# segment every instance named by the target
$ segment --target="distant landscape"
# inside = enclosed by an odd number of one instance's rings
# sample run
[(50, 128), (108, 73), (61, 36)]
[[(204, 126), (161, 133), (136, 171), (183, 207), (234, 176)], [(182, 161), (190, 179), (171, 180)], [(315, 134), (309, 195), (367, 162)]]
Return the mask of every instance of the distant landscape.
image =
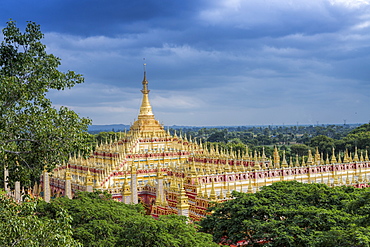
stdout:
[[(365, 123), (356, 123), (354, 124), (324, 124), (314, 125), (310, 124), (302, 125), (256, 125), (234, 126), (181, 126), (179, 125), (165, 126), (165, 129), (173, 129), (177, 130), (182, 129), (194, 129), (192, 130), (205, 128), (208, 129), (212, 128), (221, 129), (246, 129), (255, 127), (268, 128), (288, 127), (297, 126), (303, 126), (301, 127), (310, 126), (325, 126), (334, 125), (339, 126), (344, 125), (349, 127), (350, 128), (355, 128)], [(109, 132), (111, 131), (116, 132), (123, 131), (127, 130), (128, 131), (130, 127), (130, 125), (120, 124), (111, 124), (107, 125), (90, 125), (88, 128), (89, 133), (94, 134), (96, 134), (102, 132)]]

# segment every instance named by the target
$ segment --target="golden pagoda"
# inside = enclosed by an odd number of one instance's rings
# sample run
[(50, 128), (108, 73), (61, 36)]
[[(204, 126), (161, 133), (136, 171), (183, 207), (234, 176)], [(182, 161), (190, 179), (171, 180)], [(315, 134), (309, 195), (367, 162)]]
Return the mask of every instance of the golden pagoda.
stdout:
[(197, 221), (209, 214), (206, 210), (212, 201), (220, 202), (232, 199), (231, 186), (234, 190), (243, 191), (244, 187), (249, 194), (259, 190), (259, 185), (269, 185), (275, 182), (282, 181), (296, 180), (307, 183), (318, 178), (329, 183), (333, 175), (337, 177), (346, 177), (353, 185), (356, 178), (366, 174), (370, 165), (368, 155), (360, 161), (356, 158), (354, 164), (345, 166), (337, 162), (333, 148), (331, 165), (327, 157), (327, 162), (320, 162), (320, 156), (317, 149), (314, 158), (310, 150), (306, 165), (302, 156), (302, 165), (298, 160), (298, 156), (288, 165), (284, 151), (282, 162), (277, 147), (274, 148), (273, 159), (267, 158), (263, 150), (262, 154), (248, 153), (248, 146), (243, 153), (219, 149), (218, 145), (209, 147), (188, 137), (170, 133), (155, 119), (149, 97), (148, 81), (145, 70), (142, 85), (142, 100), (137, 120), (133, 123), (128, 132), (121, 133), (119, 139), (99, 144), (87, 159), (79, 155), (70, 158), (68, 163), (57, 166), (49, 179), (52, 195), (62, 195), (70, 197), (77, 191), (103, 190), (109, 192), (115, 200), (130, 204), (144, 203), (154, 217), (167, 214), (178, 214), (188, 216), (190, 220)]

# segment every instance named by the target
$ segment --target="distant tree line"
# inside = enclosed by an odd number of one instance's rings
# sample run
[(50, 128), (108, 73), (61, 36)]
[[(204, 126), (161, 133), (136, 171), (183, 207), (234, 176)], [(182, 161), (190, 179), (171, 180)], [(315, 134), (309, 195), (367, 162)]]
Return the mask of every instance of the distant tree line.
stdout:
[[(350, 125), (345, 125), (300, 126), (236, 127), (212, 128), (205, 128), (193, 127), (177, 129), (169, 129), (170, 133), (190, 139), (196, 139), (198, 143), (201, 142), (208, 147), (214, 147), (217, 145), (220, 150), (231, 151), (245, 155), (247, 145), (250, 152), (256, 151), (260, 153), (264, 150), (267, 157), (272, 156), (275, 145), (279, 147), (280, 154), (285, 150), (286, 156), (293, 156), (294, 161), (297, 154), (301, 157), (308, 155), (308, 150), (315, 152), (316, 148), (325, 156), (332, 155), (333, 147), (337, 151), (343, 152), (347, 149), (352, 154), (357, 146), (359, 152), (367, 150), (370, 154), (370, 124), (356, 125)], [(112, 131), (110, 132), (102, 132), (92, 135), (91, 140), (92, 146), (96, 146), (99, 143), (104, 143), (116, 140), (122, 137), (125, 133)]]
[[(334, 147), (337, 153), (339, 151), (345, 152), (346, 148), (349, 152), (353, 152), (357, 146), (358, 151), (369, 150), (370, 142), (370, 124), (364, 124), (359, 126), (353, 125), (337, 125), (307, 126), (247, 127), (226, 127), (222, 129), (216, 128), (193, 128), (176, 130), (177, 133), (195, 138), (210, 145), (218, 145), (219, 147), (229, 151), (232, 150), (243, 153), (245, 152), (245, 145), (247, 145), (250, 151), (254, 152), (254, 150), (261, 153), (263, 148), (267, 156), (272, 156), (274, 146), (279, 146), (280, 152), (285, 151), (287, 156), (293, 155), (306, 156), (310, 148), (314, 152), (316, 148), (325, 155), (331, 155)], [(169, 130), (173, 133), (176, 131), (171, 129)]]
[(333, 139), (338, 140), (347, 135), (352, 130), (359, 126), (357, 125), (326, 125), (316, 126), (311, 125), (307, 126), (277, 126), (257, 127), (253, 126), (249, 127), (245, 126), (216, 128), (200, 128), (194, 127), (177, 129), (179, 130), (170, 129), (170, 132), (195, 137), (202, 140), (205, 142), (238, 142), (253, 146), (270, 145), (289, 145), (298, 143), (303, 144), (309, 143), (312, 138), (318, 136), (323, 135)]

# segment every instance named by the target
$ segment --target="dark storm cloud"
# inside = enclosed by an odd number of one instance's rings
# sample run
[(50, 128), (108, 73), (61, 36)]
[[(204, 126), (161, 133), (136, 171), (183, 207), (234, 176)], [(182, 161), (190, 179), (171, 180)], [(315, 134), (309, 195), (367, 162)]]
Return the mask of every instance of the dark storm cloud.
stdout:
[(112, 36), (122, 33), (136, 33), (145, 32), (152, 28), (161, 27), (165, 27), (169, 29), (176, 29), (187, 24), (183, 21), (188, 19), (189, 16), (203, 6), (202, 1), (183, 1), (179, 4), (177, 1), (165, 0), (161, 1), (153, 0), (124, 1), (120, 0), (103, 1), (101, 0), (81, 0), (77, 1), (73, 0), (49, 1), (30, 1), (26, 0), (20, 1), (15, 5), (14, 1), (7, 0), (2, 3), (2, 16), (7, 16), (20, 22), (33, 21), (40, 23), (46, 31), (54, 31), (86, 36), (95, 35), (101, 35)]
[(263, 124), (278, 123), (342, 122), (344, 118), (351, 122), (364, 122), (370, 119), (367, 107), (370, 103), (369, 89), (370, 43), (370, 1), (366, 0), (283, 0), (245, 1), (239, 0), (167, 1), (96, 1), (15, 1), (5, 0), (0, 10), (0, 25), (4, 26), (9, 17), (15, 19), (21, 27), (28, 20), (35, 21), (42, 26), (48, 51), (62, 58), (62, 70), (71, 69), (86, 76), (86, 83), (68, 92), (50, 94), (57, 105), (67, 104), (82, 114), (91, 117), (97, 123), (126, 123), (135, 118), (140, 102), (140, 89), (143, 72), (142, 63), (146, 62), (152, 102), (156, 116), (166, 124), (213, 125)]

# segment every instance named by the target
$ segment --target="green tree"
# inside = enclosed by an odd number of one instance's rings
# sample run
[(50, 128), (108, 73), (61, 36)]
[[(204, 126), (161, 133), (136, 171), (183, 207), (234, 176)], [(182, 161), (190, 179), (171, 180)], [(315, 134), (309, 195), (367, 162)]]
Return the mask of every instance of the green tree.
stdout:
[(349, 134), (354, 134), (366, 132), (370, 132), (370, 123), (366, 124), (364, 124), (358, 127), (351, 131), (350, 132)]
[(334, 139), (331, 138), (323, 135), (319, 135), (315, 137), (313, 137), (310, 141), (310, 146), (313, 147), (317, 147), (319, 151), (324, 153), (326, 154), (330, 154), (332, 153), (332, 149), (335, 145), (334, 143)]
[(366, 150), (370, 151), (369, 149), (370, 145), (370, 124), (364, 124), (350, 131), (349, 133), (339, 140), (336, 140), (335, 143), (336, 150), (341, 150), (343, 151), (347, 149), (352, 153), (355, 149), (356, 146), (360, 151)]
[(326, 232), (318, 232), (315, 239), (312, 241), (314, 246), (323, 247), (334, 246), (362, 247), (366, 247), (370, 246), (370, 228), (366, 227), (360, 227), (354, 224), (344, 229), (339, 227), (338, 228), (334, 227), (334, 228)]
[(226, 139), (227, 129), (222, 129), (224, 130), (218, 130), (210, 135), (207, 140), (209, 142), (224, 142), (228, 141)]
[(345, 147), (350, 149), (352, 152), (355, 148), (356, 147), (360, 149), (367, 149), (369, 152), (370, 142), (370, 131), (364, 131), (366, 132), (351, 133), (342, 139), (346, 144), (346, 146)]
[(41, 172), (46, 166), (49, 171), (57, 164), (67, 159), (69, 155), (79, 149), (86, 152), (87, 146), (85, 141), (88, 136), (87, 127), (91, 121), (85, 118), (81, 118), (74, 112), (63, 106), (58, 110), (53, 107), (51, 101), (45, 96), (50, 89), (62, 90), (73, 87), (76, 83), (83, 83), (83, 77), (71, 71), (65, 73), (58, 70), (60, 59), (51, 54), (47, 54), (45, 45), (40, 42), (43, 36), (39, 26), (32, 22), (28, 22), (25, 32), (21, 32), (14, 21), (9, 21), (3, 31), (4, 38), (0, 47), (0, 158), (2, 166), (6, 165), (9, 170), (9, 180), (11, 184), (15, 181), (19, 181), (25, 186), (31, 186), (33, 182), (38, 180)]
[(125, 224), (125, 231), (122, 231), (116, 246), (136, 246), (140, 247), (153, 246), (166, 246), (170, 247), (175, 246), (183, 247), (188, 246), (190, 247), (195, 246), (209, 247), (218, 245), (212, 242), (212, 236), (208, 234), (197, 232), (193, 224), (186, 224), (186, 218), (181, 216), (173, 215), (166, 216), (161, 216), (158, 220), (154, 220), (151, 216), (147, 216), (139, 218), (132, 218)]
[(54, 218), (56, 212), (62, 208), (66, 210), (72, 217), (73, 237), (85, 246), (156, 246), (192, 247), (193, 246), (217, 246), (212, 241), (212, 235), (197, 232), (193, 224), (186, 224), (186, 218), (176, 215), (159, 217), (159, 220), (155, 220), (152, 216), (146, 215), (143, 208), (140, 204), (136, 205), (129, 205), (119, 202), (111, 200), (110, 195), (97, 191), (93, 193), (79, 192), (74, 199), (62, 198), (55, 199), (50, 203), (39, 204), (38, 211), (41, 217)]
[(248, 194), (233, 192), (235, 199), (222, 203), (217, 204), (210, 209), (214, 213), (200, 222), (202, 231), (212, 234), (215, 242), (229, 244), (235, 244), (239, 241), (246, 241), (249, 246), (259, 246), (263, 244), (267, 246), (338, 246), (333, 237), (345, 232), (348, 233), (341, 236), (339, 242), (344, 244), (339, 246), (369, 246), (370, 240), (366, 235), (370, 230), (369, 226), (360, 220), (370, 212), (363, 210), (363, 215), (355, 212), (352, 208), (366, 208), (368, 204), (366, 200), (369, 189), (362, 190), (351, 187), (339, 187), (331, 188), (323, 184), (304, 184), (293, 181), (291, 182), (280, 182), (264, 187), (258, 192), (254, 194)]
[(46, 218), (40, 218), (36, 216), (35, 208), (40, 201), (34, 200), (27, 200), (21, 204), (14, 202), (14, 200), (5, 196), (5, 192), (0, 192), (0, 216), (1, 220), (0, 229), (0, 240), (1, 246), (37, 247), (40, 246), (82, 246), (78, 242), (72, 238), (71, 217), (62, 209), (56, 210), (54, 219)]
[(303, 144), (295, 144), (291, 145), (290, 149), (292, 154), (295, 155), (297, 154), (302, 157), (303, 156), (307, 156), (308, 154), (308, 150), (310, 149), (307, 145)]

